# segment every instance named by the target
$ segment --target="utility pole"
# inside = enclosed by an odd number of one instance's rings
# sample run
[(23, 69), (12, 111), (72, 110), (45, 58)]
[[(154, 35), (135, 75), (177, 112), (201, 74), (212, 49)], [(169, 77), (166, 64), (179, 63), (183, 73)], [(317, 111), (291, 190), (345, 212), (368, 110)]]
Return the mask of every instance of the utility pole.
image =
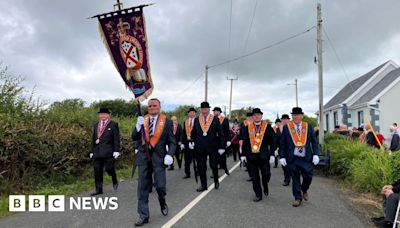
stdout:
[(233, 78), (229, 78), (228, 76), (227, 80), (230, 80), (230, 95), (229, 110), (229, 119), (231, 116), (232, 100), (232, 94), (233, 86), (233, 82), (234, 80), (238, 80), (238, 77)]
[(319, 2), (317, 5), (317, 49), (318, 61), (319, 89), (319, 143), (322, 144), (324, 143), (324, 119), (323, 88), (323, 66), (322, 51), (323, 53), (322, 46), (322, 22), (321, 9), (321, 5)]
[(208, 70), (209, 68), (207, 64), (205, 67), (205, 101), (207, 101), (208, 89)]
[(295, 79), (295, 83), (289, 83), (286, 85), (294, 85), (295, 87), (296, 102), (296, 107), (299, 107), (298, 100), (298, 81), (299, 80)]

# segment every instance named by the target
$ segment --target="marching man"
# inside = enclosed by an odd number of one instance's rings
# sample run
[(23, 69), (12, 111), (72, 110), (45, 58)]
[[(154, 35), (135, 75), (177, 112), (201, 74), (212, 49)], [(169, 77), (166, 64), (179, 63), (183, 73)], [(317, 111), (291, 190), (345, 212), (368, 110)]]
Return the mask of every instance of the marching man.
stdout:
[(198, 167), (199, 174), (201, 182), (201, 186), (196, 191), (201, 192), (207, 190), (207, 179), (206, 174), (207, 164), (207, 157), (209, 157), (215, 185), (215, 189), (219, 189), (218, 170), (218, 155), (225, 152), (226, 143), (224, 134), (220, 123), (218, 118), (210, 113), (210, 107), (208, 102), (201, 102), (201, 112), (200, 116), (195, 119), (194, 126), (192, 131), (191, 138), (194, 143), (189, 144), (190, 149), (195, 149)]
[[(248, 125), (253, 122), (253, 117), (251, 112), (247, 112), (249, 113), (246, 113), (246, 118), (241, 124), (240, 128), (239, 143), (239, 149), (240, 157), (242, 164), (247, 165), (246, 164), (247, 157), (246, 157), (249, 153), (249, 151), (246, 151), (246, 148), (243, 148), (243, 139), (245, 135), (246, 131), (245, 130)], [(246, 171), (248, 172), (249, 178), (247, 181), (252, 181), (252, 177), (250, 171), (246, 165), (246, 167)], [(243, 154), (244, 156), (241, 155)]]
[(120, 155), (120, 137), (119, 128), (117, 123), (110, 120), (110, 112), (108, 108), (100, 108), (99, 115), (99, 119), (98, 123), (94, 125), (94, 131), (93, 129), (91, 152), (89, 156), (93, 161), (95, 181), (95, 185), (96, 189), (91, 195), (92, 196), (98, 195), (103, 193), (102, 184), (103, 186), (103, 168), (112, 177), (113, 187), (114, 190), (117, 190), (118, 186), (118, 182), (114, 165), (115, 161)]
[[(249, 169), (252, 177), (253, 189), (256, 195), (253, 201), (258, 202), (262, 200), (262, 191), (266, 197), (269, 195), (268, 183), (271, 177), (270, 165), (274, 164), (275, 158), (274, 154), (275, 146), (274, 142), (275, 138), (275, 134), (270, 124), (263, 120), (262, 119), (263, 112), (259, 108), (255, 108), (253, 111), (253, 121), (246, 127), (244, 131), (243, 146), (247, 152), (247, 158), (243, 153), (241, 159), (244, 160), (248, 160)], [(262, 190), (260, 180), (260, 173), (261, 172), (262, 180), (263, 192)]]
[(196, 109), (192, 107), (188, 111), (188, 117), (184, 122), (184, 126), (182, 139), (181, 150), (182, 150), (184, 154), (185, 164), (185, 174), (186, 174), (183, 178), (183, 179), (187, 179), (191, 177), (190, 167), (194, 154), (194, 150), (189, 148), (189, 144), (193, 145), (190, 147), (194, 148), (194, 143), (191, 137), (191, 133), (193, 129), (195, 119), (196, 115)]
[[(148, 105), (148, 114), (144, 117), (138, 117), (136, 125), (132, 132), (132, 137), (133, 141), (141, 140), (141, 129), (144, 125), (145, 137), (145, 142), (138, 145), (138, 151), (136, 160), (136, 164), (139, 168), (138, 193), (138, 217), (135, 226), (141, 226), (149, 222), (149, 208), (148, 204), (149, 192), (152, 187), (152, 173), (154, 177), (154, 184), (157, 192), (162, 214), (167, 217), (168, 213), (168, 208), (165, 197), (166, 195), (166, 175), (165, 166), (170, 166), (173, 162), (173, 158), (176, 147), (176, 142), (174, 134), (172, 121), (170, 120), (164, 115), (160, 113), (160, 101), (155, 98), (149, 100)], [(165, 149), (168, 144), (168, 151)]]
[[(303, 121), (302, 122), (304, 113), (301, 108), (297, 107), (292, 109), (292, 118), (293, 120), (283, 127), (283, 131), (280, 140), (280, 146), (279, 150), (280, 162), (282, 166), (287, 166), (292, 178), (292, 191), (295, 199), (292, 204), (293, 207), (297, 207), (301, 205), (303, 199), (308, 202), (309, 198), (308, 191), (312, 181), (313, 171), (313, 164), (316, 165), (319, 163), (319, 150), (317, 141), (313, 132), (313, 129), (311, 125)], [(300, 181), (300, 174), (303, 178), (303, 182)]]
[[(231, 145), (230, 136), (229, 121), (222, 115), (221, 114), (222, 111), (220, 107), (214, 107), (213, 112), (214, 112), (214, 116), (218, 117), (219, 121), (222, 126), (223, 131), (225, 138), (226, 144), (226, 148), (227, 148)], [(219, 164), (222, 169), (224, 169), (225, 173), (228, 175), (230, 174), (228, 169), (227, 168), (227, 157), (226, 153), (223, 153), (219, 155)]]

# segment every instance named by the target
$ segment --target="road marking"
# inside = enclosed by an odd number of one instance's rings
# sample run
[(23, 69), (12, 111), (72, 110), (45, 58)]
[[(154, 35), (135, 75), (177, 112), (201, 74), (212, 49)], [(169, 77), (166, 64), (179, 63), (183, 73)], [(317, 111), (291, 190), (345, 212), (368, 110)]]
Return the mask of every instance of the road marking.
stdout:
[[(212, 190), (215, 188), (214, 183), (207, 188), (209, 189), (203, 192), (199, 195), (185, 207), (171, 219), (160, 228), (169, 228), (173, 226), (175, 224), (186, 214), (202, 199)], [(240, 164), (240, 162), (239, 162), (235, 164), (229, 171), (231, 174)], [(219, 182), (221, 183), (227, 176), (226, 173), (219, 178)]]

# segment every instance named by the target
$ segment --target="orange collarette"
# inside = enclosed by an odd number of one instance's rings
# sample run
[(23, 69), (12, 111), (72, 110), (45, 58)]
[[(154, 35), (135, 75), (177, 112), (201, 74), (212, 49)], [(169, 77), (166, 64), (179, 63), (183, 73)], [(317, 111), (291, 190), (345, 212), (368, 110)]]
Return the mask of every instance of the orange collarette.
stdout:
[(187, 137), (187, 140), (191, 140), (191, 133), (193, 129), (193, 126), (190, 127), (190, 120), (188, 117), (185, 121), (185, 129)]
[(268, 124), (264, 121), (261, 121), (261, 125), (260, 130), (259, 132), (256, 132), (255, 122), (253, 121), (249, 126), (248, 131), (249, 129), (249, 136), (251, 144), (252, 152), (253, 153), (258, 153), (260, 152), (261, 144), (263, 140), (264, 135)]
[(155, 130), (154, 135), (150, 137), (149, 134), (149, 124), (150, 116), (148, 115), (145, 116), (144, 119), (145, 120), (144, 125), (146, 136), (146, 142), (149, 142), (152, 147), (154, 148), (158, 142), (160, 138), (163, 131), (164, 127), (166, 123), (166, 116), (162, 114), (159, 114), (158, 121), (157, 121)]
[(207, 133), (210, 127), (214, 117), (212, 114), (209, 114), (208, 120), (206, 124), (206, 118), (202, 115), (199, 116), (199, 121), (201, 128), (203, 132), (203, 136), (207, 136)]
[(305, 147), (307, 140), (308, 125), (306, 122), (302, 122), (302, 129), (300, 135), (298, 135), (296, 128), (295, 130), (295, 125), (293, 121), (292, 121), (288, 123), (288, 127), (294, 144), (296, 147)]

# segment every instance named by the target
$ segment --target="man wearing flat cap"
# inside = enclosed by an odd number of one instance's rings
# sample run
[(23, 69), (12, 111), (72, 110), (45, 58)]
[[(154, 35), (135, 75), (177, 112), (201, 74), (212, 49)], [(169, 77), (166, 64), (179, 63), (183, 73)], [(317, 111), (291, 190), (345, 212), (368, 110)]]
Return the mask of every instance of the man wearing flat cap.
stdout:
[[(287, 166), (292, 178), (292, 192), (295, 199), (292, 204), (293, 207), (297, 207), (301, 205), (302, 201), (309, 201), (309, 196), (308, 191), (312, 181), (313, 173), (313, 164), (316, 165), (319, 163), (319, 150), (317, 141), (314, 134), (312, 126), (308, 123), (303, 121), (303, 117), (304, 113), (300, 107), (296, 107), (292, 109), (292, 118), (293, 120), (283, 127), (282, 135), (280, 141), (279, 156), (280, 154), (280, 162), (282, 166)], [(302, 183), (300, 177), (302, 175)]]
[[(246, 158), (245, 155), (242, 155), (242, 159), (248, 159), (248, 163), (250, 171), (252, 177), (253, 189), (255, 193), (255, 197), (253, 201), (258, 202), (262, 200), (262, 191), (266, 197), (269, 195), (269, 191), (268, 184), (270, 180), (271, 176), (270, 166), (274, 164), (275, 158), (274, 154), (275, 148), (275, 134), (270, 124), (263, 120), (262, 119), (263, 112), (258, 108), (254, 108), (252, 114), (253, 112), (253, 122), (248, 125), (244, 130), (243, 147), (248, 154)], [(261, 173), (261, 179), (260, 176), (260, 171)]]
[(103, 193), (103, 172), (104, 168), (108, 174), (112, 177), (113, 187), (116, 191), (118, 187), (118, 182), (114, 165), (115, 161), (120, 155), (120, 136), (118, 124), (110, 119), (110, 110), (107, 108), (100, 108), (99, 115), (99, 121), (93, 126), (93, 130), (91, 146), (91, 151), (89, 155), (93, 162), (95, 182), (95, 192), (91, 193), (92, 196), (98, 195)]
[[(221, 113), (222, 113), (222, 111), (220, 107), (216, 107), (213, 109), (214, 115), (214, 116), (218, 117), (220, 123), (222, 127), (225, 138), (224, 140), (226, 141), (226, 148), (230, 147), (231, 143), (230, 134), (230, 130), (229, 123), (228, 119), (224, 117)], [(227, 175), (229, 175), (229, 171), (227, 168), (227, 153), (223, 152), (225, 153), (219, 154), (219, 164), (222, 170), (223, 169)]]
[[(186, 179), (190, 178), (191, 175), (190, 168), (194, 154), (194, 150), (190, 148), (194, 148), (194, 143), (192, 137), (191, 139), (191, 134), (193, 129), (194, 123), (196, 116), (196, 109), (192, 106), (187, 112), (189, 117), (185, 119), (183, 126), (183, 132), (181, 148), (184, 154), (185, 166), (185, 173), (186, 175), (182, 178)], [(189, 147), (189, 144), (193, 146)]]
[(219, 189), (218, 170), (218, 155), (225, 152), (226, 143), (225, 138), (222, 127), (220, 123), (218, 118), (210, 113), (210, 106), (208, 102), (201, 102), (201, 112), (199, 116), (195, 119), (191, 137), (194, 143), (190, 147), (195, 149), (196, 156), (199, 174), (201, 182), (201, 186), (196, 191), (201, 192), (207, 190), (207, 178), (206, 174), (207, 164), (207, 157), (209, 157), (215, 185), (215, 189)]

